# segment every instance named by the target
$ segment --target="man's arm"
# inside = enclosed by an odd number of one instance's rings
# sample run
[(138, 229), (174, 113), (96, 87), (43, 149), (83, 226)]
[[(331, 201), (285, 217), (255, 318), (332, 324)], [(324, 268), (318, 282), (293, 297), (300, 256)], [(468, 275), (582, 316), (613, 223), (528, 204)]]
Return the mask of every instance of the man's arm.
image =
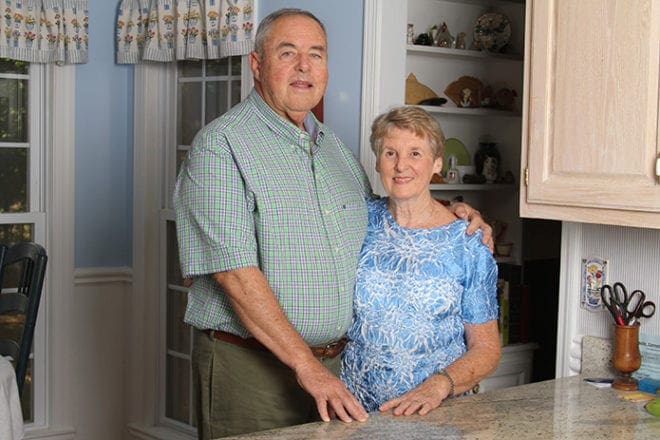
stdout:
[(357, 400), (346, 388), (341, 380), (325, 368), (313, 355), (308, 346), (287, 318), (262, 272), (257, 267), (247, 267), (214, 274), (214, 278), (226, 293), (237, 315), (247, 330), (285, 364), (293, 370), (301, 387), (314, 398), (322, 420), (329, 421), (332, 413), (345, 422), (354, 420), (365, 421), (368, 415)]
[(471, 234), (480, 228), (483, 233), (482, 242), (490, 248), (492, 254), (494, 250), (494, 244), (491, 227), (483, 218), (480, 212), (466, 203), (462, 202), (452, 202), (449, 207), (450, 211), (458, 217), (462, 219), (467, 220), (470, 222), (467, 229), (467, 233)]

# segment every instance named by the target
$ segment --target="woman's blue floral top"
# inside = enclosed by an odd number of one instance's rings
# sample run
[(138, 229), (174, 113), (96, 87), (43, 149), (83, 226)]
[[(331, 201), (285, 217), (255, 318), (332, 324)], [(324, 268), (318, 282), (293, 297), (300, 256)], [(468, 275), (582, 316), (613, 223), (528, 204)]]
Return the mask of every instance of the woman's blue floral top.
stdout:
[(341, 378), (369, 412), (374, 411), (383, 403), (415, 387), (431, 375), (450, 364), (465, 352), (464, 323), (482, 323), (498, 318), (498, 306), (496, 294), (497, 266), (488, 248), (481, 243), (481, 232), (466, 235), (467, 221), (457, 220), (442, 226), (426, 229), (411, 229), (398, 225), (387, 208), (387, 198), (369, 201), (369, 226), (359, 261), (354, 302), (354, 322), (349, 332), (350, 341), (343, 354)]

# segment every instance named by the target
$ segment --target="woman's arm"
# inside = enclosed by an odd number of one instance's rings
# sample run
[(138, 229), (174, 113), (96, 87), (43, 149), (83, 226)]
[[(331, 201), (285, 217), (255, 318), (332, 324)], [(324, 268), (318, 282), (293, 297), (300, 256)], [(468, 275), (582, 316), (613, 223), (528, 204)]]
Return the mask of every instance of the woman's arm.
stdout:
[[(481, 324), (466, 324), (464, 330), (468, 349), (461, 357), (444, 369), (446, 373), (453, 381), (453, 393), (458, 394), (470, 390), (481, 380), (493, 372), (497, 367), (501, 354), (501, 350), (497, 320), (491, 320)], [(385, 402), (379, 409), (384, 412), (393, 409), (393, 415), (411, 415), (417, 412), (422, 416), (438, 406), (449, 396), (452, 386), (450, 379), (444, 374), (436, 373), (412, 390), (396, 398)]]

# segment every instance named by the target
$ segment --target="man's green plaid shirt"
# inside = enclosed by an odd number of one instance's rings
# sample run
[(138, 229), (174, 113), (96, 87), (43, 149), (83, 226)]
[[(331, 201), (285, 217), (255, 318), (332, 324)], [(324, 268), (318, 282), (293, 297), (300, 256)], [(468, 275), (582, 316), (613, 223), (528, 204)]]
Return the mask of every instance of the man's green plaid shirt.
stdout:
[(333, 132), (310, 115), (305, 120), (306, 131), (301, 130), (275, 113), (254, 90), (247, 99), (207, 126), (198, 133), (179, 174), (174, 194), (179, 248), (183, 275), (196, 279), (190, 290), (185, 321), (198, 328), (222, 330), (245, 337), (249, 335), (231, 308), (229, 301), (211, 275), (215, 273), (250, 266), (257, 266), (263, 271), (290, 321), (309, 344), (316, 345), (340, 338), (351, 324), (353, 291), (358, 258), (366, 230), (367, 216), (365, 198), (372, 196), (368, 180), (359, 163)]

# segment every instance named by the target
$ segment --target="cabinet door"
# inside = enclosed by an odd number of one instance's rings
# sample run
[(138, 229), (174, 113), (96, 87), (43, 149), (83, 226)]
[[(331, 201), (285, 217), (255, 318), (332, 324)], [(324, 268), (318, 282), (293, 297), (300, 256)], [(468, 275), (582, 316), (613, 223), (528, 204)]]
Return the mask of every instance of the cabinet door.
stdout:
[(656, 160), (660, 152), (658, 132), (659, 120), (658, 102), (660, 27), (660, 2), (656, 0), (632, 0), (624, 1), (602, 0), (531, 0), (527, 4), (524, 117), (523, 126), (522, 176), (528, 170), (528, 184), (521, 183), (521, 216), (584, 222), (660, 228), (660, 186), (656, 173)]

